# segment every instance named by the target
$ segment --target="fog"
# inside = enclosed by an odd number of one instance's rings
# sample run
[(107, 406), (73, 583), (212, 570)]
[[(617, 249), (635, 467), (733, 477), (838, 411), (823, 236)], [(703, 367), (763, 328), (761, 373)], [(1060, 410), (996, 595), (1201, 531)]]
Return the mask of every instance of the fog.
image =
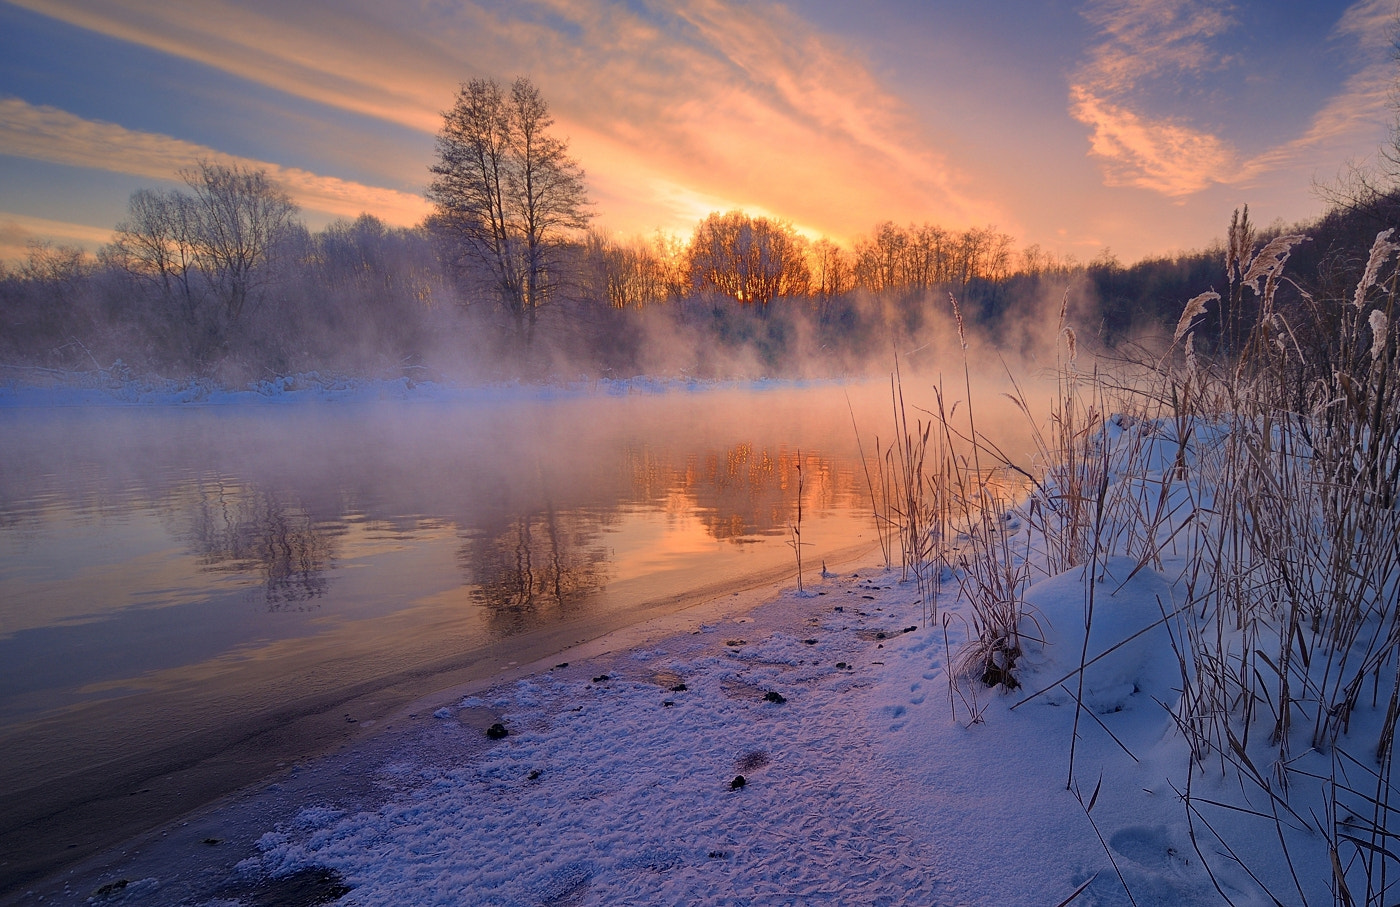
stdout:
[[(887, 375), (898, 357), (905, 366), (935, 374), (961, 371), (964, 339), (978, 371), (994, 353), (1021, 376), (1054, 362), (1064, 317), (1079, 335), (1080, 347), (1111, 346), (1142, 331), (1161, 333), (1200, 286), (1191, 270), (1168, 263), (1141, 273), (1106, 265), (874, 286), (846, 277), (829, 288), (813, 286), (760, 303), (733, 298), (683, 275), (684, 249), (644, 259), (655, 272), (641, 288), (620, 294), (614, 247), (572, 246), (525, 320), (507, 310), (483, 276), (446, 266), (435, 238), (424, 229), (400, 230), (364, 217), (311, 234), (298, 225), (285, 228), (274, 251), (248, 278), (237, 310), (224, 303), (222, 284), (200, 272), (154, 273), (117, 243), (97, 262), (62, 248), (36, 247), (21, 267), (0, 273), (0, 304), (8, 329), (0, 340), (0, 381), (30, 383), (70, 380), (75, 376), (112, 383), (154, 378), (203, 381), (234, 388), (280, 376), (361, 377), (464, 383), (561, 383), (642, 376), (706, 380), (861, 378)], [(1149, 298), (1117, 299), (1126, 278), (1135, 287), (1157, 286)], [(960, 338), (952, 300), (963, 315)], [(827, 244), (826, 254), (852, 256)]]

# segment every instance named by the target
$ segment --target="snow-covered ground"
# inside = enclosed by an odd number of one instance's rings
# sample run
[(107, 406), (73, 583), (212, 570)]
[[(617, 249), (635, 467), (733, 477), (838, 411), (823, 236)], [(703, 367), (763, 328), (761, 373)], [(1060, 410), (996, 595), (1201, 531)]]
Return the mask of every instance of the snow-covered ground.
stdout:
[[(359, 749), (275, 779), (233, 803), (188, 821), (208, 846), (201, 850), (181, 825), (79, 868), (15, 901), (218, 905), (288, 903), (496, 905), (1041, 904), (1258, 904), (1332, 901), (1333, 872), (1325, 840), (1307, 827), (1354, 821), (1329, 795), (1365, 788), (1364, 758), (1355, 762), (1358, 781), (1335, 783), (1349, 768), (1342, 749), (1299, 751), (1283, 770), (1261, 729), (1235, 752), (1194, 763), (1174, 718), (1183, 682), (1167, 616), (1177, 609), (1188, 564), (1165, 547), (1159, 564), (1111, 558), (1030, 584), (1018, 689), (992, 690), (965, 676), (950, 684), (949, 664), (968, 641), (974, 614), (949, 580), (932, 616), (897, 569), (850, 569), (774, 596), (758, 608), (706, 619), (646, 643), (545, 665), (482, 689), (453, 692)], [(1372, 739), (1386, 709), (1386, 697), (1366, 695), (1350, 718), (1358, 739)], [(1294, 784), (1285, 802), (1240, 777), (1240, 767)], [(1085, 607), (1091, 587), (1095, 620), (1084, 644)]]
[[(960, 904), (1057, 903), (1092, 877), (1087, 903), (1125, 900), (1108, 856), (1078, 802), (1065, 788), (1071, 712), (1061, 697), (1046, 697), (1012, 714), (1008, 709), (1025, 696), (982, 693), (980, 723), (950, 709), (944, 664), (962, 642), (961, 621), (923, 627), (922, 606), (894, 572), (856, 572), (828, 581), (810, 598), (788, 593), (749, 619), (716, 624), (597, 663), (549, 671), (447, 706), (437, 714), (442, 736), (480, 735), (459, 720), (462, 710), (489, 709), (511, 733), (463, 760), (403, 760), (384, 764), (381, 777), (396, 793), (378, 809), (349, 813), (333, 802), (309, 804), (293, 821), (264, 835), (243, 870), (279, 874), (311, 866), (332, 867), (352, 889), (345, 904)], [(1151, 781), (1102, 731), (1092, 729), (1080, 746), (1080, 777), (1106, 777), (1094, 815), (1139, 903), (1179, 904), (1214, 900), (1209, 880), (1194, 870), (1179, 806), (1164, 783)], [(1122, 741), (1151, 760), (1173, 755), (1150, 684), (1166, 675), (1152, 660), (1124, 657), (1104, 671), (1103, 719)], [(1035, 592), (1046, 614), (1076, 610), (1081, 599), (1075, 583), (1052, 581)], [(1122, 594), (1137, 602), (1163, 581), (1140, 575)], [(1041, 652), (1037, 674), (1052, 681), (1067, 660)]]
[[(220, 856), (241, 861), (191, 874), (184, 862), (209, 859), (211, 848), (173, 852), (149, 841), (147, 855), (107, 860), (100, 875), (69, 874), (67, 895), (97, 903), (256, 904), (281, 879), (329, 869), (319, 890), (349, 904), (736, 904), (1058, 904), (1088, 882), (1076, 904), (1130, 903), (1163, 905), (1220, 902), (1190, 842), (1184, 809), (1172, 789), (1185, 781), (1187, 758), (1162, 704), (1172, 697), (1170, 653), (1151, 632), (1094, 665), (1086, 685), (1097, 715), (1081, 724), (1075, 771), (1080, 797), (1066, 789), (1073, 706), (1066, 692), (1030, 696), (1079, 664), (1073, 625), (1082, 623), (1083, 584), (1073, 574), (1040, 582), (1027, 596), (1057, 644), (1032, 651), (1021, 690), (1000, 694), (967, 686), (950, 700), (946, 662), (965, 640), (964, 621), (952, 604), (927, 624), (912, 583), (901, 584), (897, 570), (867, 569), (827, 578), (801, 595), (790, 589), (754, 611), (709, 622), (629, 650), (549, 668), (442, 704), (391, 736), (393, 744), (337, 757), (339, 766), (356, 765), (369, 783), (315, 786), (277, 820), (248, 824), (246, 837), (217, 838)], [(1104, 578), (1103, 614), (1118, 611), (1114, 632), (1152, 623), (1168, 579), (1146, 570), (1118, 589), (1130, 564), (1115, 561)], [(1265, 903), (1241, 870), (1224, 871), (1224, 881), (1240, 903)], [(291, 782), (281, 777), (250, 796), (255, 804), (285, 801)], [(230, 834), (217, 811), (197, 822), (202, 834)], [(63, 900), (57, 889), (38, 889), (21, 903)], [(499, 721), (509, 733), (492, 741), (485, 730)]]
[(569, 396), (646, 394), (738, 388), (749, 389), (806, 387), (815, 384), (841, 385), (840, 379), (813, 381), (781, 379), (755, 379), (735, 380), (639, 377), (623, 379), (563, 379), (550, 383), (507, 382), (491, 384), (458, 383), (405, 376), (397, 378), (359, 378), (313, 372), (265, 379), (239, 387), (229, 387), (201, 378), (171, 379), (138, 376), (122, 369), (85, 372), (63, 372), (39, 369), (0, 370), (0, 407), (61, 407), (66, 406), (292, 404), (319, 401), (431, 400), (466, 404), (507, 394), (515, 398), (550, 399)]

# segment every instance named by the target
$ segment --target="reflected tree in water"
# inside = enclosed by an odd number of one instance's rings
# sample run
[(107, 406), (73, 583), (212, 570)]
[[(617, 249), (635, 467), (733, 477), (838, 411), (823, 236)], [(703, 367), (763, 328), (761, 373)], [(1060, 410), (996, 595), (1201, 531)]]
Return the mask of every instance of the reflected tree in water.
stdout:
[(606, 520), (600, 513), (571, 510), (560, 513), (552, 507), (514, 517), (504, 528), (475, 534), (462, 547), (458, 556), (473, 588), (472, 597), (488, 610), (488, 624), (495, 632), (515, 633), (577, 610), (589, 594), (602, 590), (608, 582), (607, 551), (597, 540)]
[[(679, 506), (694, 514), (714, 539), (739, 543), (755, 541), (756, 537), (785, 533), (797, 510), (799, 454), (781, 447), (776, 451), (744, 443), (690, 459), (682, 466), (646, 447), (630, 452), (634, 490), (642, 500), (656, 500), (680, 491)], [(838, 476), (831, 461), (817, 454), (803, 453), (799, 464), (805, 475), (804, 505), (815, 511), (832, 510), (839, 496), (856, 494), (855, 475), (848, 470)]]
[(254, 572), (261, 574), (268, 611), (307, 610), (326, 592), (343, 524), (316, 520), (300, 503), (286, 502), (276, 491), (214, 481), (199, 484), (195, 491), (197, 498), (191, 510), (191, 538), (202, 569), (229, 573)]

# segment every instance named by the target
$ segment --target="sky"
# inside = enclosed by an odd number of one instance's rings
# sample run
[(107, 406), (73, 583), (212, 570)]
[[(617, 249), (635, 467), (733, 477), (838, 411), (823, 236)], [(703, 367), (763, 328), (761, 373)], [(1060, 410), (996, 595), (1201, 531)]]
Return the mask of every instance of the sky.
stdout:
[(1392, 37), (1400, 0), (1234, 0), (868, 0), (317, 0), (0, 0), (0, 260), (15, 261), (33, 240), (95, 249), (109, 240), (136, 189), (180, 187), (179, 172), (205, 160), (262, 168), (295, 199), (311, 229), (367, 211), (396, 226), (421, 223), (436, 134), (463, 81), (529, 76), (549, 103), (558, 134), (585, 170), (599, 230), (625, 238), (666, 232), (686, 239), (709, 212), (736, 209), (789, 221), (801, 232), (849, 245), (882, 222), (997, 228), (1026, 245), (1087, 262), (1108, 252), (1125, 262), (1204, 247), (1224, 234), (1232, 209), (1248, 203), (1254, 222), (1294, 224), (1325, 210), (1316, 188), (1374, 157), (1394, 123)]

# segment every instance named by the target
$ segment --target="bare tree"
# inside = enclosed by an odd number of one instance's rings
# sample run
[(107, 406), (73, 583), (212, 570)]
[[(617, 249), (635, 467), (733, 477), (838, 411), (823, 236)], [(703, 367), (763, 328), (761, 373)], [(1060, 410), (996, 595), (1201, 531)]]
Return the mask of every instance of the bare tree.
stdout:
[(574, 233), (584, 228), (590, 215), (582, 170), (568, 154), (567, 143), (549, 134), (553, 121), (539, 92), (527, 78), (517, 78), (507, 97), (495, 80), (478, 79), (462, 85), (453, 108), (444, 114), (444, 126), (437, 138), (437, 160), (430, 169), (434, 176), (426, 196), (437, 208), (431, 226), (446, 241), (457, 266), (467, 273), (483, 273), (521, 338), (531, 340), (539, 311), (558, 285), (563, 248)]
[(814, 294), (827, 298), (842, 295), (853, 287), (853, 273), (849, 255), (832, 241), (824, 237), (811, 245), (810, 249), (812, 281), (811, 289)]
[(905, 283), (904, 256), (909, 241), (907, 232), (892, 222), (887, 221), (877, 226), (870, 240), (857, 240), (856, 249), (855, 277), (859, 284), (874, 292), (903, 287)]
[(192, 279), (196, 275), (194, 215), (189, 197), (176, 191), (165, 192), (141, 188), (130, 197), (128, 219), (117, 224), (113, 241), (99, 252), (103, 261), (156, 286), (164, 299), (177, 303), (186, 321), (193, 322), (197, 314), (196, 288)]
[(1012, 273), (1013, 239), (991, 227), (971, 228), (960, 233), (952, 233), (940, 227), (927, 224), (902, 228), (889, 221), (876, 227), (871, 237), (856, 242), (855, 281), (871, 291), (899, 290), (921, 292), (940, 286), (952, 284), (964, 287), (972, 280), (980, 279), (996, 281), (1004, 279)]
[(760, 217), (752, 218), (741, 211), (731, 211), (725, 214), (712, 213), (698, 225), (689, 249), (692, 283), (695, 289), (713, 289), (742, 303), (757, 305), (762, 312), (775, 297), (804, 295), (809, 291), (811, 276), (805, 253), (805, 243), (789, 224)]
[(218, 298), (228, 323), (238, 322), (248, 302), (268, 278), (275, 247), (293, 224), (297, 207), (287, 195), (268, 180), (265, 171), (205, 162), (180, 174), (193, 193), (140, 189), (130, 197), (128, 219), (118, 224), (113, 242), (103, 250), (103, 259), (134, 275), (157, 284), (167, 299), (178, 300), (188, 321), (196, 320), (200, 304), (198, 287), (206, 287)]
[(298, 208), (289, 196), (269, 181), (265, 171), (217, 164), (204, 161), (194, 170), (181, 171), (181, 176), (194, 193), (190, 203), (194, 224), (195, 262), (208, 284), (221, 300), (230, 323), (236, 322), (242, 314), (249, 299), (268, 277), (276, 243), (291, 225)]
[(669, 294), (667, 265), (656, 245), (639, 238), (623, 241), (590, 229), (587, 240), (588, 257), (592, 264), (595, 297), (606, 298), (609, 305), (617, 309), (638, 309), (666, 299)]

